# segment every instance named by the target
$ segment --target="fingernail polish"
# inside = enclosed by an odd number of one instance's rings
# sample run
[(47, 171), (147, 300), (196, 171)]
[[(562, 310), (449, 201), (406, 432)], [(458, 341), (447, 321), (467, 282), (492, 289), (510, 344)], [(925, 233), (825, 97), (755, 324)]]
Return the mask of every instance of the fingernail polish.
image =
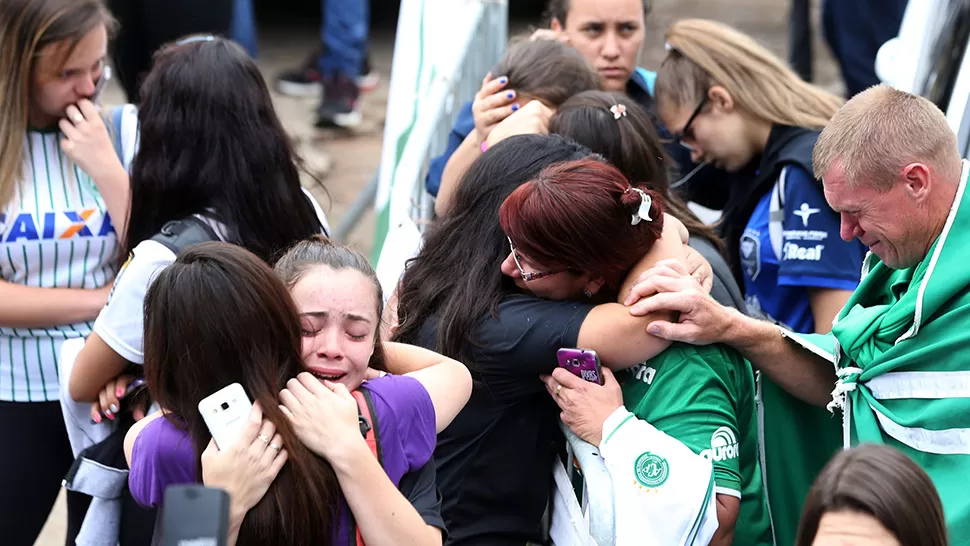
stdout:
[(517, 111), (519, 108), (520, 107), (516, 104), (513, 104), (511, 109), (512, 109), (513, 112)]
[(110, 413), (106, 413), (106, 416), (108, 419), (113, 421), (114, 419), (114, 415)]
[(96, 424), (100, 424), (102, 420), (101, 416), (100, 415), (96, 415), (93, 419), (92, 417), (92, 423)]
[(117, 397), (121, 397), (124, 396), (125, 392), (125, 389), (121, 387), (120, 387), (116, 389), (116, 395)]
[(119, 409), (117, 405), (115, 404), (111, 404), (109, 407), (110, 412), (113, 414), (113, 413), (117, 413)]
[(505, 84), (509, 81), (508, 80), (506, 77), (503, 77), (499, 79), (500, 83), (504, 85)]

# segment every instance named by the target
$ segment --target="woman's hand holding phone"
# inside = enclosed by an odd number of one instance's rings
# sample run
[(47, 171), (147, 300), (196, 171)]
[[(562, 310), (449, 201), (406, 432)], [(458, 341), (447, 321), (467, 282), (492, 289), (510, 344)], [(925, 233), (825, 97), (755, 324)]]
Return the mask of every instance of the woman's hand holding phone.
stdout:
[(245, 514), (261, 500), (287, 460), (287, 450), (282, 448), (282, 439), (271, 422), (263, 419), (261, 409), (257, 401), (254, 405), (238, 439), (225, 450), (218, 449), (215, 440), (211, 440), (201, 455), (203, 482), (206, 486), (222, 489), (229, 493), (231, 501), (230, 517), (231, 527), (238, 528)]
[[(122, 374), (113, 380), (109, 381), (102, 389), (96, 402), (92, 403), (91, 410), (92, 423), (99, 424), (106, 418), (113, 421), (121, 408), (121, 402), (131, 395), (138, 394), (145, 385), (144, 379), (127, 374)], [(136, 422), (145, 417), (148, 405), (146, 400), (142, 403), (131, 402), (131, 411)]]
[(623, 406), (622, 392), (618, 383), (609, 369), (604, 367), (602, 371), (604, 382), (603, 386), (583, 380), (563, 368), (557, 368), (550, 377), (545, 375), (542, 379), (549, 393), (562, 410), (560, 417), (573, 433), (591, 444), (598, 446), (602, 440), (602, 430), (604, 422), (617, 408)]

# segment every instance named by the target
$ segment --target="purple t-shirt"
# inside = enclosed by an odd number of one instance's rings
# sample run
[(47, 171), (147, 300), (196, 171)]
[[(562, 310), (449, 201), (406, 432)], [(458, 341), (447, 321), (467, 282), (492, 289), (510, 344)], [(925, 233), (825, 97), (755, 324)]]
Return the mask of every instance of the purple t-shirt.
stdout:
[[(430, 460), (436, 445), (435, 411), (429, 395), (418, 381), (410, 377), (388, 375), (363, 383), (362, 388), (370, 392), (373, 403), (377, 429), (380, 435), (384, 470), (396, 487), (404, 475), (419, 469)], [(147, 507), (161, 507), (166, 487), (173, 485), (196, 483), (196, 460), (192, 444), (186, 432), (179, 429), (165, 418), (159, 418), (147, 425), (136, 437), (132, 450), (129, 486), (133, 498), (140, 504)], [(349, 533), (345, 532), (349, 510), (345, 502), (341, 501), (341, 522), (337, 537), (348, 537)], [(337, 544), (345, 544), (346, 538), (339, 538)]]

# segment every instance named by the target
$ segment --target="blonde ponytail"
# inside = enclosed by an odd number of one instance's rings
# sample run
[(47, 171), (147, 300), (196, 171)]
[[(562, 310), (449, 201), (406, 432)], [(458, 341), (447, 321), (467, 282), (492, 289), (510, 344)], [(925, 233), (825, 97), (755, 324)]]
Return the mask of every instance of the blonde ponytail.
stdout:
[(841, 98), (803, 81), (780, 59), (749, 36), (719, 22), (699, 19), (685, 19), (670, 25), (665, 35), (669, 50), (658, 74), (656, 85), (656, 98), (660, 109), (690, 107), (696, 106), (712, 85), (724, 87), (743, 111), (772, 123), (811, 129), (822, 129), (844, 102)]

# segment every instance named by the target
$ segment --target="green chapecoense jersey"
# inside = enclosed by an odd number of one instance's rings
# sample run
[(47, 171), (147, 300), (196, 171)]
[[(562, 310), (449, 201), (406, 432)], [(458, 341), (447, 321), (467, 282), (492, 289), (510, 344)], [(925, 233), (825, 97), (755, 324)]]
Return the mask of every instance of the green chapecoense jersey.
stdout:
[(639, 418), (678, 440), (713, 463), (716, 493), (740, 498), (740, 508), (734, 535), (734, 544), (758, 546), (774, 544), (759, 460), (754, 378), (750, 365), (736, 352), (726, 347), (717, 345), (697, 347), (679, 343), (675, 343), (654, 359), (617, 374), (626, 407)]

